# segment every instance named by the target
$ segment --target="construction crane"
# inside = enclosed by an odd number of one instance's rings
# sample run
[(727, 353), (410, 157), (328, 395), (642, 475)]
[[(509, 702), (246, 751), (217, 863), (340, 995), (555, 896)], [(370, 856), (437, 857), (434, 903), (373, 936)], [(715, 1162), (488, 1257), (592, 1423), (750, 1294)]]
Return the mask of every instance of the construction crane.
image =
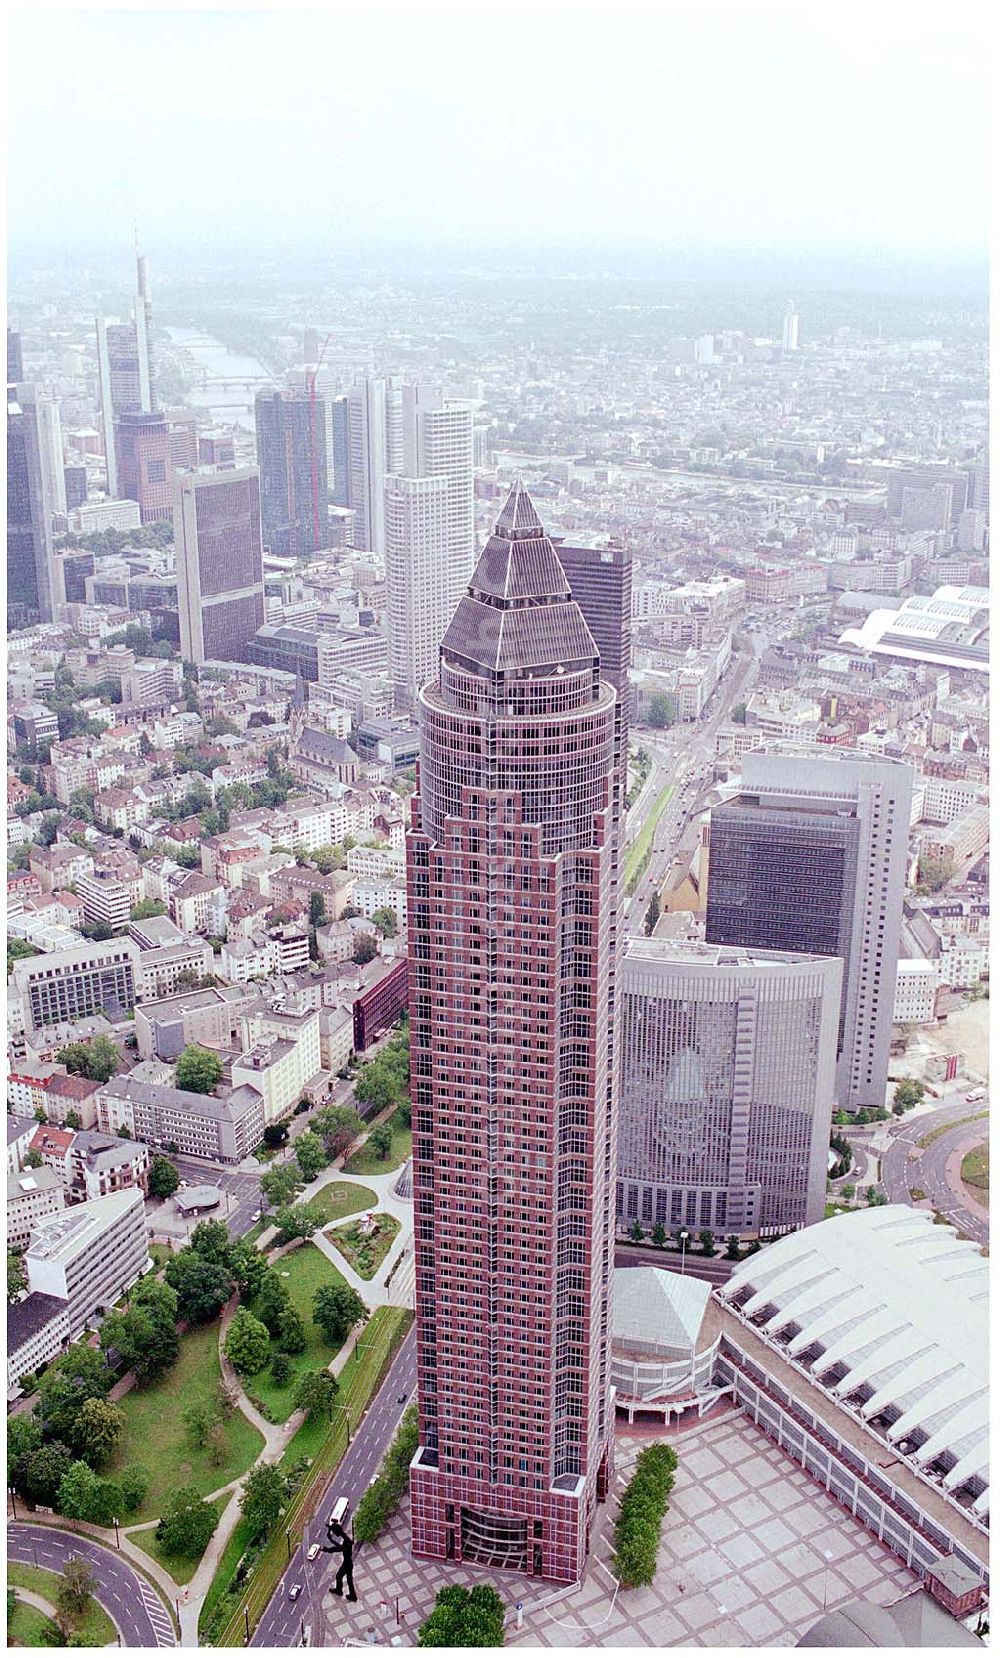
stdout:
[(307, 374), (310, 406), (310, 459), (314, 549), (321, 545), (320, 534), (319, 481), (317, 430), (317, 402), (316, 381), (319, 370), (323, 363), (332, 334), (328, 333), (322, 343), (315, 363)]

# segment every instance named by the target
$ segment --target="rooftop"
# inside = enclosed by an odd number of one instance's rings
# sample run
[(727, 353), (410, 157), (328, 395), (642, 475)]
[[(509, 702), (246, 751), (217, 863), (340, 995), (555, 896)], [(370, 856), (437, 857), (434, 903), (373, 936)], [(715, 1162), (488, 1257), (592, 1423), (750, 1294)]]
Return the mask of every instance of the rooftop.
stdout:
[(142, 1209), (143, 1199), (141, 1190), (134, 1188), (104, 1196), (79, 1205), (66, 1212), (40, 1222), (34, 1232), (26, 1253), (27, 1258), (42, 1261), (69, 1262), (92, 1244), (110, 1225), (134, 1208)]

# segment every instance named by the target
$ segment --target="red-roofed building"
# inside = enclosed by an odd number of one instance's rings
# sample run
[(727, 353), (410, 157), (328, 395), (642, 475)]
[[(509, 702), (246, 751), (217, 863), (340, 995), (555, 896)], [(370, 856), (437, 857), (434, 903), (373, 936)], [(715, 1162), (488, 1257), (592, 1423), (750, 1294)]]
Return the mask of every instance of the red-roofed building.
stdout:
[(41, 1158), (43, 1166), (50, 1168), (63, 1179), (65, 1175), (67, 1154), (74, 1138), (74, 1131), (46, 1125), (41, 1125), (33, 1136), (29, 1146), (29, 1153), (34, 1152)]
[(79, 1119), (78, 1128), (91, 1129), (97, 1126), (97, 1096), (100, 1085), (87, 1078), (59, 1071), (51, 1077), (45, 1089), (42, 1102), (50, 1121), (65, 1124), (68, 1113), (75, 1113)]

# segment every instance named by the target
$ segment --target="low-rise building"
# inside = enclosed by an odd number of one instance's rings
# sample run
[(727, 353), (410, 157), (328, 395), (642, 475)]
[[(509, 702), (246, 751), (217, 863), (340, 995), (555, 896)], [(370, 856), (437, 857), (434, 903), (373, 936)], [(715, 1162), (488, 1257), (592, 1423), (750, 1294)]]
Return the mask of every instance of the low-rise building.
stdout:
[(77, 1132), (67, 1153), (66, 1179), (72, 1194), (89, 1200), (137, 1186), (148, 1197), (150, 1159), (147, 1145), (101, 1131)]
[(97, 1121), (97, 1098), (98, 1084), (91, 1079), (55, 1069), (49, 1077), (42, 1091), (42, 1105), (49, 1123), (66, 1126), (68, 1117), (72, 1115), (75, 1121), (68, 1126), (88, 1130), (93, 1128)]
[(15, 987), (21, 1001), (25, 1030), (30, 1033), (46, 1026), (75, 1022), (102, 1013), (114, 1022), (125, 1017), (135, 1005), (138, 951), (132, 941), (120, 938), (100, 943), (92, 942), (68, 950), (55, 952), (15, 964), (13, 976)]
[(237, 986), (182, 990), (170, 996), (138, 1004), (134, 1013), (138, 1055), (143, 1060), (156, 1058), (169, 1062), (175, 1061), (186, 1046), (192, 1043), (218, 1049), (230, 1049), (237, 1040), (241, 1013), (248, 1004), (249, 995)]
[(920, 1025), (934, 1023), (937, 994), (941, 981), (937, 961), (924, 958), (911, 958), (898, 960), (893, 1011), (893, 1023)]
[(408, 1003), (408, 964), (405, 957), (393, 963), (373, 962), (364, 970), (365, 988), (353, 1001), (352, 1014), (355, 1052), (362, 1053), (406, 1011)]
[(102, 1086), (99, 1103), (99, 1124), (111, 1134), (124, 1127), (132, 1137), (150, 1146), (229, 1163), (237, 1163), (252, 1152), (263, 1136), (264, 1116), (262, 1096), (254, 1087), (237, 1086), (225, 1098), (198, 1094), (124, 1077), (113, 1079)]
[(14, 1176), (23, 1168), (31, 1140), (38, 1126), (34, 1116), (20, 1115), (15, 1111), (7, 1114), (7, 1166), (8, 1176)]
[(134, 1188), (78, 1205), (37, 1225), (24, 1257), (29, 1289), (59, 1298), (67, 1303), (70, 1336), (73, 1340), (98, 1315), (112, 1306), (150, 1266), (142, 1190)]
[(71, 1337), (67, 1301), (61, 1297), (35, 1291), (7, 1307), (7, 1372), (8, 1398), (16, 1397), (22, 1379), (45, 1366), (69, 1345)]
[(37, 1223), (65, 1207), (65, 1195), (63, 1181), (55, 1171), (46, 1167), (27, 1169), (16, 1175), (8, 1176), (7, 1193), (7, 1248), (21, 1249), (26, 1246)]
[(184, 937), (181, 941), (140, 951), (137, 966), (141, 997), (147, 999), (171, 995), (189, 981), (190, 975), (203, 978), (212, 974), (215, 967), (215, 959), (211, 945), (204, 939)]

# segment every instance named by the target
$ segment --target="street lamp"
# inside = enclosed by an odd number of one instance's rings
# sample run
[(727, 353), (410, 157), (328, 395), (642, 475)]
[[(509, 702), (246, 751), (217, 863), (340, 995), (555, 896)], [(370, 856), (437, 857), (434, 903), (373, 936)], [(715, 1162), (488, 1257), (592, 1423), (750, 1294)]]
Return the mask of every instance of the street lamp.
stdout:
[(827, 1609), (828, 1587), (829, 1572), (833, 1557), (832, 1551), (824, 1550), (823, 1555), (825, 1561), (824, 1580), (823, 1603), (823, 1610), (825, 1614)]
[(113, 1520), (112, 1522), (114, 1526), (116, 1535), (116, 1547), (121, 1548), (119, 1529), (119, 1522), (117, 1517), (113, 1515)]
[(681, 1245), (682, 1260), (681, 1273), (684, 1276), (686, 1261), (686, 1248), (690, 1235), (686, 1229), (682, 1229), (679, 1234)]

